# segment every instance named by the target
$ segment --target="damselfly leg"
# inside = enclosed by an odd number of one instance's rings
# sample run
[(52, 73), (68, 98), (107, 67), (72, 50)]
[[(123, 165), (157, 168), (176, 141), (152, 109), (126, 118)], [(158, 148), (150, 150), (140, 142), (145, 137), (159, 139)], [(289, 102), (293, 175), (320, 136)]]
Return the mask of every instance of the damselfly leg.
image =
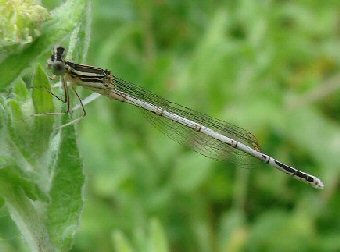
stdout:
[(37, 113), (32, 115), (35, 116), (46, 116), (50, 115), (55, 116), (55, 115), (72, 114), (73, 110), (71, 108), (71, 101), (69, 91), (70, 88), (76, 96), (78, 100), (80, 106), (82, 110), (82, 113), (78, 118), (74, 119), (67, 123), (60, 126), (59, 128), (61, 128), (74, 124), (78, 122), (86, 116), (86, 111), (84, 107), (83, 103), (80, 97), (80, 96), (73, 85), (69, 86), (65, 78), (66, 77), (62, 75), (61, 74), (60, 79), (62, 85), (61, 86), (64, 92), (64, 97), (61, 97), (57, 95), (51, 91), (49, 89), (45, 88), (46, 91), (54, 97), (63, 103), (66, 104), (66, 111), (64, 112), (51, 112)]

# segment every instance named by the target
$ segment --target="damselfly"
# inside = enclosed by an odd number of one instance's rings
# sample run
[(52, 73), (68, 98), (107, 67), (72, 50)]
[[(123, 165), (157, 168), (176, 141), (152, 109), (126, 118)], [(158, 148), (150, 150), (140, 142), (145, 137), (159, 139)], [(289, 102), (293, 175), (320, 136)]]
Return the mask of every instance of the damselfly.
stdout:
[[(264, 153), (260, 152), (256, 139), (250, 132), (231, 124), (211, 117), (167, 100), (126, 81), (122, 80), (111, 74), (109, 70), (83, 64), (79, 64), (65, 60), (65, 48), (61, 47), (55, 47), (50, 59), (48, 61), (48, 67), (52, 69), (53, 74), (60, 77), (62, 85), (64, 89), (64, 99), (62, 99), (67, 105), (67, 112), (70, 112), (70, 104), (67, 83), (70, 83), (72, 88), (79, 100), (85, 117), (86, 113), (81, 100), (74, 87), (75, 86), (81, 86), (113, 99), (128, 103), (149, 112), (154, 119), (154, 122), (162, 124), (164, 129), (170, 137), (182, 141), (179, 139), (190, 139), (190, 144), (199, 152), (210, 157), (217, 158), (225, 157), (230, 153), (244, 153), (254, 157), (275, 168), (289, 175), (298, 180), (309, 184), (315, 188), (322, 189), (324, 185), (322, 181), (318, 178), (281, 162)], [(184, 134), (190, 135), (190, 138), (185, 138)], [(173, 130), (173, 125), (176, 125), (176, 131)]]

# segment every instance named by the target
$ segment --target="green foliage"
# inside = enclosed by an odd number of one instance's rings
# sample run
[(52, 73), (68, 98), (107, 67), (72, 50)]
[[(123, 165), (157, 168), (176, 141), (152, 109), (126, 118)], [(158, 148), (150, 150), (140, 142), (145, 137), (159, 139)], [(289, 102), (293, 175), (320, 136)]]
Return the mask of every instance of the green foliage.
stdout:
[[(80, 214), (82, 210), (83, 200), (82, 188), (84, 183), (84, 176), (82, 172), (82, 163), (79, 157), (74, 127), (68, 127), (61, 131), (55, 131), (56, 126), (54, 116), (33, 116), (34, 113), (54, 112), (54, 106), (50, 94), (44, 89), (50, 89), (47, 78), (39, 65), (33, 81), (35, 85), (44, 85), (43, 89), (37, 87), (33, 89), (32, 99), (22, 80), (17, 82), (14, 88), (13, 98), (3, 99), (4, 115), (1, 120), (6, 123), (2, 128), (1, 140), (2, 144), (1, 152), (0, 183), (0, 194), (12, 218), (17, 225), (31, 251), (66, 251), (72, 246), (72, 239), (78, 226)], [(64, 116), (63, 123), (70, 118)]]
[(147, 252), (167, 252), (169, 251), (167, 238), (163, 228), (159, 221), (153, 218), (149, 223), (147, 233), (142, 230), (137, 230), (139, 238), (135, 237), (140, 240), (138, 248), (133, 249), (131, 244), (126, 238), (122, 232), (118, 230), (113, 233), (112, 238), (115, 250), (117, 251), (124, 252), (144, 251)]
[[(339, 236), (340, 227), (337, 198), (339, 194), (338, 182), (340, 165), (337, 153), (340, 147), (338, 74), (340, 54), (337, 45), (340, 41), (337, 26), (339, 4), (334, 2), (300, 1), (245, 1), (162, 1), (157, 3), (148, 1), (108, 1), (94, 2), (94, 19), (88, 63), (107, 68), (119, 77), (133, 82), (166, 98), (250, 130), (256, 135), (263, 151), (287, 163), (321, 177), (325, 182), (325, 190), (320, 192), (301, 184), (265, 165), (259, 163), (244, 165), (207, 159), (171, 141), (152, 128), (138, 110), (128, 106), (103, 99), (87, 106), (88, 117), (80, 125), (80, 147), (88, 173), (88, 200), (84, 210), (84, 216), (76, 241), (76, 248), (81, 251), (91, 248), (111, 252), (112, 248), (106, 241), (113, 230), (118, 230), (130, 249), (141, 249), (136, 229), (146, 229), (151, 218), (157, 217), (164, 227), (171, 251), (292, 251), (324, 251), (340, 249), (332, 237)], [(125, 250), (115, 243), (115, 252)]]
[[(82, 169), (82, 162), (79, 156), (76, 140), (76, 135), (73, 127), (67, 127), (62, 131), (60, 149), (55, 169), (51, 188), (49, 193), (51, 200), (47, 210), (47, 222), (49, 233), (54, 244), (62, 251), (67, 251), (71, 248), (74, 236), (78, 227), (80, 214), (83, 206), (83, 194), (82, 190), (84, 183), (84, 175)], [(68, 117), (64, 116), (62, 120), (63, 124), (67, 123)]]
[[(41, 35), (32, 43), (23, 49), (19, 47), (4, 51), (4, 60), (0, 63), (2, 68), (0, 71), (3, 76), (0, 86), (5, 88), (11, 84), (11, 88), (0, 95), (0, 191), (1, 205), (5, 206), (11, 218), (15, 223), (25, 242), (21, 246), (17, 243), (12, 246), (6, 246), (6, 251), (17, 251), (20, 247), (26, 248), (30, 251), (68, 251), (72, 245), (74, 235), (78, 227), (83, 205), (83, 195), (84, 177), (82, 164), (77, 146), (75, 129), (72, 125), (62, 130), (58, 127), (71, 119), (66, 115), (60, 121), (58, 117), (45, 114), (58, 112), (60, 108), (54, 106), (50, 83), (44, 69), (39, 64), (35, 69), (33, 78), (29, 75), (23, 75), (23, 80), (18, 74), (31, 67), (36, 61), (40, 60), (47, 48), (51, 49), (53, 45), (70, 33), (73, 29), (79, 26), (86, 3), (85, 1), (68, 1), (53, 12), (51, 20), (44, 27)], [(65, 23), (60, 20), (70, 16)]]
[[(339, 120), (340, 96), (338, 88), (340, 63), (338, 20), (339, 3), (335, 1), (191, 1), (187, 0), (145, 1), (107, 0), (93, 1), (92, 9), (82, 1), (68, 1), (52, 12), (50, 20), (41, 26), (41, 36), (21, 50), (11, 49), (0, 64), (0, 88), (11, 87), (0, 98), (0, 198), (26, 242), (23, 246), (18, 239), (6, 240), (13, 227), (0, 218), (0, 236), (6, 238), (0, 242), (7, 251), (18, 251), (43, 241), (45, 248), (66, 251), (74, 244), (71, 251), (200, 251), (336, 251), (340, 249), (339, 159), (340, 139)], [(45, 52), (58, 42), (68, 46), (69, 57), (77, 61), (110, 69), (114, 74), (176, 102), (249, 129), (257, 136), (263, 151), (289, 164), (318, 176), (325, 181), (325, 190), (317, 191), (263, 164), (220, 162), (205, 158), (173, 142), (151, 127), (135, 108), (102, 98), (87, 106), (87, 117), (80, 122), (77, 135), (72, 127), (57, 129), (67, 118), (39, 116), (30, 116), (35, 113), (58, 111), (46, 89), (50, 88), (44, 69), (48, 56)], [(37, 67), (33, 78), (23, 74), (34, 70), (24, 71), (37, 62), (45, 65)], [(84, 177), (79, 152), (84, 159), (87, 186), (83, 193)], [(90, 26), (92, 33), (88, 59), (84, 60), (89, 43)], [(32, 80), (37, 86), (32, 92), (26, 88)], [(56, 6), (58, 1), (44, 1), (47, 6)]]
[[(32, 94), (33, 105), (35, 113), (38, 114), (50, 112), (54, 111), (53, 97), (46, 91), (51, 91), (50, 85), (46, 75), (41, 67), (38, 67), (33, 81), (35, 86), (34, 87)], [(34, 148), (32, 152), (39, 156), (42, 155), (45, 150), (48, 149), (50, 142), (50, 137), (53, 130), (54, 120), (54, 116), (40, 116), (35, 119), (34, 124), (34, 130), (35, 131), (31, 132), (33, 142), (31, 146)]]

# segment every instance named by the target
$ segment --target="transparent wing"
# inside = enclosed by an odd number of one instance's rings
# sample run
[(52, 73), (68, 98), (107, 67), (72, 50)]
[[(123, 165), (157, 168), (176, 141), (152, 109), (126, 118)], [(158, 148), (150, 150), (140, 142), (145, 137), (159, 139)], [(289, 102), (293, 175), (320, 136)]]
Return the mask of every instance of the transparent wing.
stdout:
[[(217, 132), (249, 146), (255, 149), (260, 150), (257, 140), (253, 134), (239, 127), (224, 121), (214, 118), (178, 104), (171, 102), (140, 87), (120, 79), (114, 76), (113, 84), (115, 90), (162, 108), (172, 113), (179, 115), (197, 123), (205, 126)], [(225, 159), (230, 157), (230, 154), (244, 156), (244, 153), (222, 142), (211, 137), (163, 117), (147, 111), (148, 110), (143, 110), (151, 123), (158, 128), (170, 138), (180, 143), (191, 147), (196, 151), (205, 156), (215, 159)]]

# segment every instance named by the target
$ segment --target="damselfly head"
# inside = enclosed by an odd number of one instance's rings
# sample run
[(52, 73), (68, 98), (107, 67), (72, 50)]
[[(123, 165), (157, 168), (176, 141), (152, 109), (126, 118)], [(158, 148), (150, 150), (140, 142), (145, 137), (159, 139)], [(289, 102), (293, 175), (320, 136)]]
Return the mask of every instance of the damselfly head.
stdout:
[(64, 47), (59, 46), (55, 46), (52, 51), (52, 54), (50, 58), (47, 62), (48, 66), (48, 68), (52, 69), (53, 74), (56, 75), (63, 75), (65, 72), (65, 53), (66, 51)]

